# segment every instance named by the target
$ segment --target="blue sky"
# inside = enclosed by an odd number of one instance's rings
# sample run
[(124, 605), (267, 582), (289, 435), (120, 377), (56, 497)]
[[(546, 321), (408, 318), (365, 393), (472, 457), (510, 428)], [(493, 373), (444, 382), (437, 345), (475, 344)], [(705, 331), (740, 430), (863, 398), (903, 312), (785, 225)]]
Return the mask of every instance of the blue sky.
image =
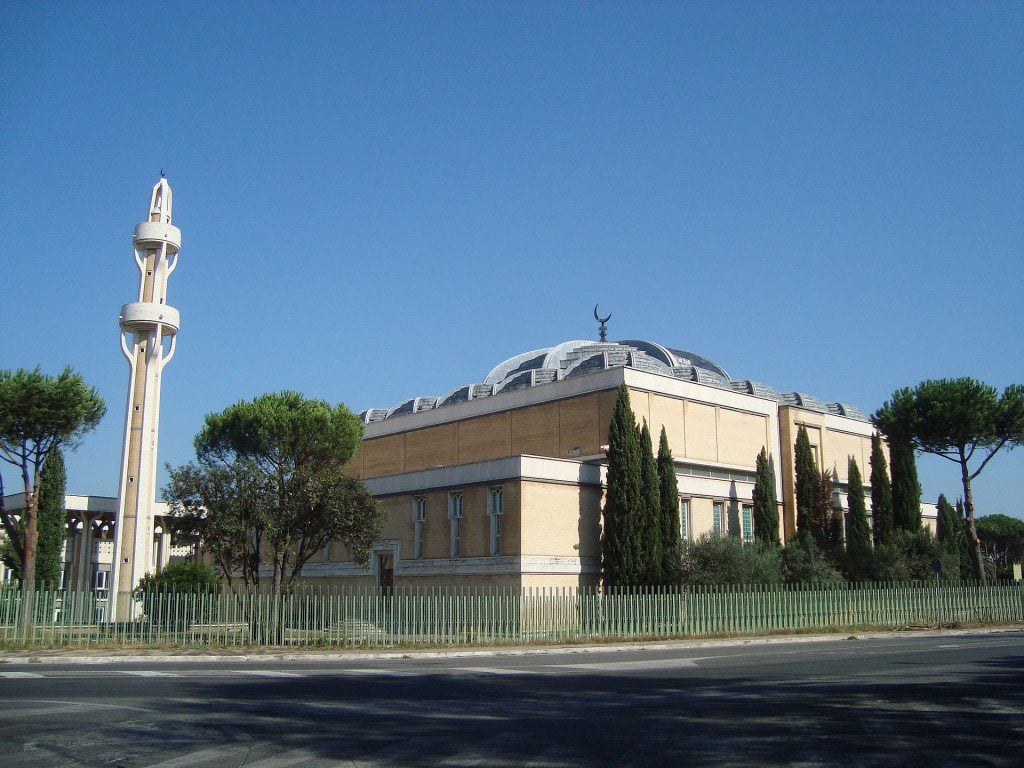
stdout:
[[(593, 304), (612, 311), (611, 338), (648, 338), (703, 354), (739, 377), (875, 410), (895, 388), (928, 378), (972, 375), (999, 387), (1024, 381), (1024, 145), (1024, 6), (1018, 3), (248, 3), (90, 4), (5, 2), (0, 14), (0, 367), (78, 368), (108, 401), (109, 416), (69, 459), (69, 489), (98, 494), (116, 493), (127, 371), (117, 341), (117, 312), (138, 290), (129, 237), (161, 168), (166, 169), (184, 242), (168, 298), (183, 314), (177, 355), (164, 374), (160, 462), (185, 463), (204, 414), (260, 393), (288, 388), (363, 410), (481, 380), (495, 363), (521, 351), (594, 335)], [(975, 485), (979, 513), (1024, 512), (1024, 449), (995, 459)], [(920, 461), (925, 497), (959, 494), (956, 466), (935, 458)], [(16, 475), (4, 467), (9, 493), (18, 489)]]

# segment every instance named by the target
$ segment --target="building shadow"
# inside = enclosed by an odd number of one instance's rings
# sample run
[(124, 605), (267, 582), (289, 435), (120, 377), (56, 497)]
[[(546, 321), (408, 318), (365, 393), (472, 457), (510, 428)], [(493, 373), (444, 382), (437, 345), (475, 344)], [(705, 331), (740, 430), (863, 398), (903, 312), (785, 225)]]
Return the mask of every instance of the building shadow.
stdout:
[(735, 481), (730, 481), (729, 490), (729, 500), (727, 506), (727, 519), (726, 530), (729, 536), (737, 537), (741, 536), (740, 507), (740, 502), (738, 496), (738, 490)]
[[(292, 678), (251, 679), (235, 677), (194, 682), (186, 694), (167, 701), (162, 713), (171, 723), (200, 722), (201, 737), (181, 746), (183, 751), (231, 743), (242, 735), (277, 752), (301, 751), (338, 764), (429, 766), (441, 765), (570, 766), (689, 765), (1019, 765), (1021, 752), (1024, 656), (1010, 655), (972, 665), (971, 675), (938, 680), (933, 665), (895, 663), (866, 681), (855, 667), (828, 680), (771, 674), (725, 674), (725, 670), (675, 669), (639, 675), (566, 673), (530, 675), (418, 671), (410, 676), (328, 673)], [(115, 726), (108, 736), (134, 743), (151, 736), (127, 725)]]

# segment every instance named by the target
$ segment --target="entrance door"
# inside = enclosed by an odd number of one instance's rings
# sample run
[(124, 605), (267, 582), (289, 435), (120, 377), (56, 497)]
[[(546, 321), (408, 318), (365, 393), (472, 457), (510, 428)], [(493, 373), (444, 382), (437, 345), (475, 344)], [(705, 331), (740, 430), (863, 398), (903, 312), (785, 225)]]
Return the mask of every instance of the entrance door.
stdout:
[(378, 554), (378, 572), (379, 586), (384, 594), (390, 594), (394, 587), (394, 557), (392, 552), (382, 552)]

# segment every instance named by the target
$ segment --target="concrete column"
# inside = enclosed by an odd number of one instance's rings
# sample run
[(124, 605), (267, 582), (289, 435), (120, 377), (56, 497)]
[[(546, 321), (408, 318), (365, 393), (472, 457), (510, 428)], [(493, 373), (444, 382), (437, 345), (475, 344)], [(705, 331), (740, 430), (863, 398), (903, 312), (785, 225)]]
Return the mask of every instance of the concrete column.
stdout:
[(166, 542), (168, 534), (162, 525), (157, 530), (154, 543), (154, 566), (157, 573), (161, 572), (166, 564), (165, 560)]
[(77, 569), (75, 590), (80, 591), (90, 591), (91, 587), (92, 559), (91, 555), (92, 541), (93, 518), (87, 515), (82, 515), (82, 530), (78, 533)]

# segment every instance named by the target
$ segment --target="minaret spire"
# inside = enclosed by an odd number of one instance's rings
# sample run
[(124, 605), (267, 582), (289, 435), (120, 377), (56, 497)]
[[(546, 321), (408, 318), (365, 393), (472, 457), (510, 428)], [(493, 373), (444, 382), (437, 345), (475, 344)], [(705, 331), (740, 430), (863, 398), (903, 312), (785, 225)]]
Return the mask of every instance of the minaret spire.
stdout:
[(115, 555), (112, 569), (108, 618), (113, 621), (133, 619), (134, 605), (128, 595), (143, 576), (156, 570), (161, 564), (154, 562), (154, 524), (161, 375), (163, 367), (173, 357), (179, 324), (179, 311), (166, 303), (168, 278), (176, 267), (181, 240), (180, 230), (172, 224), (172, 192), (163, 174), (152, 190), (147, 220), (137, 224), (133, 235), (135, 260), (140, 272), (138, 300), (122, 306), (119, 320), (122, 351), (128, 361), (130, 371), (125, 431), (115, 532)]

